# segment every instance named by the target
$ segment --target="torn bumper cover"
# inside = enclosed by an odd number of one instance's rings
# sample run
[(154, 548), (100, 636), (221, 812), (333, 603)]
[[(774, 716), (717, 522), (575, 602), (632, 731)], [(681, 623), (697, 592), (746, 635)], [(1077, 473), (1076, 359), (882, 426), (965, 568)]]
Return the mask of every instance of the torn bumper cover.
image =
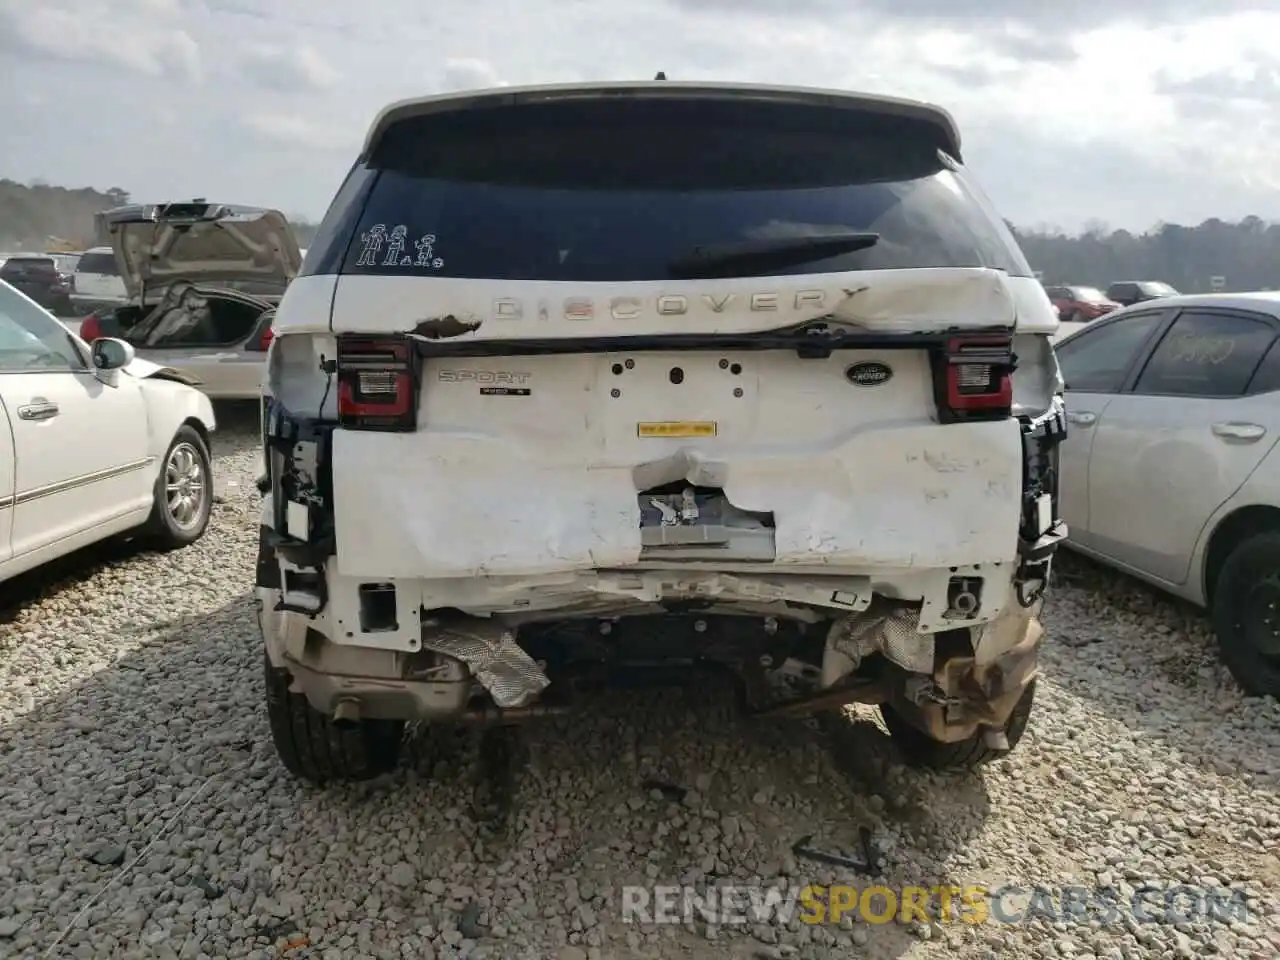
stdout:
[(1038, 602), (1031, 608), (1013, 607), (983, 628), (976, 639), (974, 654), (953, 656), (936, 665), (928, 675), (910, 677), (893, 687), (889, 701), (899, 715), (935, 740), (949, 742), (964, 740), (983, 730), (1001, 731), (1038, 673), (1038, 653), (1043, 635)]
[(422, 648), (457, 659), (467, 665), (499, 708), (507, 709), (526, 706), (538, 697), (550, 682), (543, 671), (516, 642), (514, 634), (499, 623), (470, 618), (464, 623), (432, 618), (423, 622)]

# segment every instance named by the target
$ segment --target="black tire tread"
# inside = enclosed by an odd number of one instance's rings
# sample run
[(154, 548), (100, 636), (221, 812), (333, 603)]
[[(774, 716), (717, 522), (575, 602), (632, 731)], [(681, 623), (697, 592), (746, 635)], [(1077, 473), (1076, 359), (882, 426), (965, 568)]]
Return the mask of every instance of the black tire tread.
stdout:
[(1280, 569), (1280, 530), (1254, 534), (1238, 543), (1225, 558), (1216, 580), (1211, 615), (1222, 661), (1242, 688), (1250, 695), (1280, 697), (1280, 664), (1266, 657), (1250, 645), (1245, 635), (1238, 615), (1239, 605), (1251, 582), (1260, 572)]
[(272, 666), (264, 655), (266, 705), (273, 742), (282, 764), (292, 775), (319, 785), (337, 781), (365, 781), (392, 771), (398, 762), (404, 730), (403, 721), (373, 719), (360, 720), (348, 728), (341, 727), (312, 707), (304, 695), (290, 691), (291, 677), (287, 670)]
[(981, 732), (964, 740), (953, 742), (936, 741), (906, 721), (887, 704), (880, 705), (880, 712), (894, 742), (909, 765), (936, 770), (973, 770), (1012, 751), (1025, 733), (1033, 703), (1036, 683), (1034, 678), (1014, 708), (1003, 730), (1009, 742), (1009, 751), (996, 750), (986, 746)]

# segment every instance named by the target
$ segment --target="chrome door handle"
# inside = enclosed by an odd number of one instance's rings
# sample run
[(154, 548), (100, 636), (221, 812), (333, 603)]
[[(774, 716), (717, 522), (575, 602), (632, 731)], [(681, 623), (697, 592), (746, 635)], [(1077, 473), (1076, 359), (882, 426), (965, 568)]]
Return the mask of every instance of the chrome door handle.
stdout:
[(59, 408), (57, 404), (50, 401), (36, 400), (30, 403), (18, 407), (18, 415), (20, 419), (30, 421), (46, 420), (58, 416)]
[(1082, 411), (1080, 412), (1067, 412), (1067, 422), (1085, 427), (1091, 426), (1096, 422), (1097, 416), (1094, 412)]
[(1227, 440), (1237, 440), (1247, 442), (1253, 442), (1262, 438), (1266, 433), (1266, 427), (1257, 424), (1240, 422), (1220, 422), (1212, 425), (1212, 431), (1215, 436)]

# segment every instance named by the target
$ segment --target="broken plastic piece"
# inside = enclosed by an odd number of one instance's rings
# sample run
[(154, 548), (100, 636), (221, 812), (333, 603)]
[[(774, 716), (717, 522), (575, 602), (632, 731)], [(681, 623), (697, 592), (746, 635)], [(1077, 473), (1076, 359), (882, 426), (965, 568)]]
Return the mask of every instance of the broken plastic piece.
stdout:
[(661, 512), (661, 526), (674, 526), (678, 524), (679, 518), (675, 509), (667, 504), (663, 499), (655, 497), (649, 500), (650, 504)]
[(695, 490), (691, 487), (686, 487), (682, 493), (680, 516), (681, 522), (685, 524), (693, 524), (698, 520), (699, 514), (695, 496)]
[(499, 623), (477, 618), (467, 618), (463, 620), (444, 622), (435, 618), (424, 623), (422, 648), (450, 656), (467, 664), (499, 708), (524, 707), (536, 698), (550, 683), (545, 674), (517, 643), (512, 632)]

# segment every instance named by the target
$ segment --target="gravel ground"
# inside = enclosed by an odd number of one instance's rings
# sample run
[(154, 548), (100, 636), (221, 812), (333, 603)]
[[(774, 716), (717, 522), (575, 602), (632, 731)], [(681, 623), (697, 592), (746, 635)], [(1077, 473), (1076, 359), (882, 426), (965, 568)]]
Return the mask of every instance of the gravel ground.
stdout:
[[(1015, 753), (976, 776), (932, 776), (905, 770), (869, 714), (824, 731), (809, 723), (761, 725), (733, 715), (728, 696), (649, 691), (611, 697), (583, 721), (556, 720), (528, 728), (513, 742), (507, 780), (483, 761), (475, 738), (418, 737), (402, 769), (383, 782), (320, 791), (287, 778), (271, 751), (262, 705), (259, 646), (250, 595), (257, 509), (253, 412), (222, 410), (215, 469), (228, 486), (206, 537), (196, 547), (163, 557), (111, 546), (8, 588), (0, 615), (0, 956), (393, 958), (866, 957), (1276, 957), (1280, 951), (1280, 704), (1244, 698), (1217, 662), (1203, 618), (1073, 557), (1063, 560), (1046, 613), (1052, 641), (1028, 735)], [(789, 847), (804, 833), (819, 847), (852, 850), (863, 825), (872, 828), (886, 883), (1115, 886), (1126, 896), (1144, 883), (1228, 886), (1251, 896), (1248, 921), (1076, 925), (1039, 918), (1017, 924), (871, 924), (642, 927), (620, 922), (622, 884), (701, 882), (708, 876), (790, 884), (860, 878), (794, 858)], [(651, 778), (688, 791), (645, 788)]]

